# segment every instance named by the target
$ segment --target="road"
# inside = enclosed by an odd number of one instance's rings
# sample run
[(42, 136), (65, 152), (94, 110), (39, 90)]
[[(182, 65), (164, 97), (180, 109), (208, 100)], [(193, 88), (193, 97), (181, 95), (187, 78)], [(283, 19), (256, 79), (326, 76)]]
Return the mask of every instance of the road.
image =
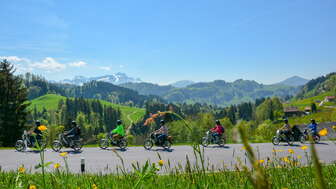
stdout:
[[(126, 152), (116, 150), (123, 160), (124, 161), (126, 170), (131, 171), (131, 163), (138, 162), (141, 166), (148, 160), (152, 162), (158, 162), (159, 158), (158, 153), (167, 165), (167, 161), (170, 161), (171, 167), (177, 167), (180, 163), (183, 167), (186, 163), (186, 156), (188, 156), (192, 164), (196, 163), (192, 147), (190, 146), (173, 146), (170, 152), (164, 151), (160, 148), (154, 147), (152, 151), (147, 151), (142, 147), (129, 147)], [(71, 172), (76, 173), (80, 171), (80, 159), (84, 156), (86, 164), (86, 172), (95, 173), (117, 173), (117, 166), (121, 165), (121, 161), (112, 150), (118, 148), (109, 148), (109, 150), (102, 150), (98, 148), (84, 148), (81, 153), (74, 153), (69, 149), (65, 149), (65, 151), (69, 152), (68, 158), (68, 162)], [(217, 170), (226, 167), (230, 169), (237, 163), (237, 159), (244, 163), (248, 161), (245, 155), (245, 150), (243, 149), (241, 144), (229, 144), (224, 147), (212, 146), (205, 148), (204, 153), (206, 161), (209, 166), (213, 166)], [(0, 165), (3, 171), (17, 170), (20, 165), (24, 165), (28, 171), (35, 172), (34, 167), (39, 163), (39, 154), (33, 151), (27, 152), (18, 152), (14, 150), (0, 150)], [(301, 162), (306, 164), (305, 152), (299, 144), (291, 147), (286, 145), (274, 146), (269, 143), (261, 143), (259, 144), (251, 144), (256, 153), (258, 159), (266, 160), (268, 156), (272, 159), (273, 150), (276, 149), (278, 158), (291, 155), (288, 151), (288, 149), (294, 149), (294, 156), (302, 156)], [(336, 145), (331, 142), (323, 142), (320, 144), (316, 145), (319, 157), (324, 163), (333, 163), (336, 159)], [(59, 154), (48, 149), (45, 154), (46, 160), (47, 162), (51, 161), (55, 163), (60, 163), (64, 168), (64, 163), (62, 158)], [(309, 154), (309, 148), (305, 151)], [(49, 170), (53, 169), (51, 165)]]

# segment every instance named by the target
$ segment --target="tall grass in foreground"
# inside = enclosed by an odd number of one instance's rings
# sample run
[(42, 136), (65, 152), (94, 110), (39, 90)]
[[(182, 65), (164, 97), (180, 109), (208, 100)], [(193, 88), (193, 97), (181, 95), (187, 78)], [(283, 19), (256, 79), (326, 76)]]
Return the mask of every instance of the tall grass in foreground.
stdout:
[[(267, 189), (274, 188), (278, 189), (293, 188), (318, 188), (322, 189), (329, 188), (336, 188), (336, 164), (323, 166), (320, 162), (313, 144), (311, 146), (311, 158), (306, 152), (306, 157), (309, 162), (307, 166), (301, 166), (299, 160), (292, 155), (285, 157), (277, 158), (275, 150), (272, 159), (260, 160), (251, 147), (248, 142), (246, 134), (243, 128), (239, 126), (239, 131), (244, 147), (249, 164), (238, 161), (233, 171), (224, 167), (222, 169), (213, 167), (206, 161), (203, 148), (196, 143), (193, 144), (195, 164), (190, 161), (190, 157), (186, 156), (186, 165), (179, 164), (177, 167), (171, 167), (170, 161), (164, 162), (158, 153), (158, 162), (147, 162), (142, 166), (137, 162), (132, 164), (133, 170), (128, 172), (125, 168), (124, 159), (116, 152), (115, 152), (121, 163), (117, 170), (119, 174), (111, 174), (107, 175), (97, 174), (70, 174), (67, 164), (66, 153), (60, 154), (65, 162), (65, 168), (61, 168), (59, 164), (54, 164), (54, 169), (47, 173), (42, 169), (42, 174), (27, 174), (24, 168), (20, 167), (18, 171), (6, 173), (0, 171), (0, 188), (7, 188), (12, 189), (23, 188), (34, 189), (39, 188), (58, 189), (65, 188), (69, 189), (88, 188), (92, 189), (107, 188), (132, 188), (136, 189), (141, 188), (179, 188), (183, 189), (192, 188), (224, 188)], [(43, 168), (47, 167), (42, 156), (41, 157), (41, 164)], [(159, 174), (161, 171), (168, 174)], [(185, 123), (190, 130), (189, 124)]]

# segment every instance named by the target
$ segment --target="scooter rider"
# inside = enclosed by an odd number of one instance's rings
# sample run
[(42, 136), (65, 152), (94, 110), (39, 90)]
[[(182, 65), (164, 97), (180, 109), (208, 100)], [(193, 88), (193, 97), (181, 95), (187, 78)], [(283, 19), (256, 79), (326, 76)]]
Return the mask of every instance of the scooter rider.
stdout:
[(42, 131), (37, 128), (40, 126), (41, 126), (41, 122), (38, 120), (36, 120), (35, 125), (35, 127), (33, 131), (31, 137), (30, 135), (30, 140), (33, 145), (36, 141), (36, 140), (39, 141), (42, 139)]
[(312, 136), (318, 135), (317, 134), (317, 126), (318, 126), (315, 120), (313, 119), (311, 119), (311, 123), (307, 126), (307, 130), (308, 128)]
[(280, 129), (284, 134), (287, 138), (288, 140), (290, 138), (291, 132), (291, 127), (289, 123), (288, 119), (284, 119), (284, 123), (285, 123), (281, 129)]
[(214, 128), (211, 129), (211, 130), (213, 137), (217, 139), (222, 136), (224, 132), (224, 128), (221, 124), (219, 120), (216, 120), (216, 124)]
[(66, 137), (66, 142), (70, 145), (68, 146), (72, 146), (73, 142), (73, 140), (78, 140), (80, 136), (81, 132), (80, 128), (77, 124), (76, 121), (72, 121), (71, 126), (72, 124), (72, 128), (69, 131), (65, 132), (64, 136)]
[(154, 132), (155, 133), (158, 140), (161, 144), (167, 139), (168, 135), (168, 129), (166, 125), (165, 126), (165, 122), (166, 121), (162, 120), (160, 121), (160, 125), (161, 125), (159, 129)]
[(111, 131), (112, 139), (115, 141), (120, 139), (125, 136), (125, 132), (124, 127), (122, 124), (122, 121), (121, 120), (117, 120), (117, 127)]

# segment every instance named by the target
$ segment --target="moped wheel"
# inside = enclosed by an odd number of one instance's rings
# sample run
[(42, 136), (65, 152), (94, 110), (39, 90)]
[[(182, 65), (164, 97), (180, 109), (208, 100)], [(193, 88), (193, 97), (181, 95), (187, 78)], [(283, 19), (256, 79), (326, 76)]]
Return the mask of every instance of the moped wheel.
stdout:
[(128, 145), (126, 140), (124, 139), (122, 139), (119, 143), (119, 145), (117, 146), (119, 146), (121, 150), (125, 151)]
[(279, 137), (274, 136), (272, 140), (273, 145), (279, 145), (280, 144), (280, 140)]
[(288, 145), (292, 146), (294, 144), (294, 140), (295, 140), (293, 136), (290, 136), (287, 140)]
[(201, 144), (203, 147), (207, 147), (209, 144), (209, 140), (205, 137), (203, 137), (201, 143)]
[(303, 134), (300, 138), (300, 141), (303, 145), (306, 141), (306, 138)]
[(109, 145), (109, 141), (106, 139), (101, 139), (99, 145), (100, 148), (104, 150), (108, 148)]
[(154, 145), (152, 140), (148, 139), (147, 138), (144, 142), (144, 147), (146, 150), (150, 150), (153, 146)]
[(81, 150), (83, 146), (82, 142), (79, 140), (75, 140), (77, 141), (74, 141), (73, 147), (72, 147), (74, 151), (78, 152), (81, 151)]
[(171, 144), (167, 139), (163, 144), (163, 148), (168, 151), (169, 149), (170, 151), (171, 145)]
[(316, 135), (314, 137), (314, 141), (316, 144), (320, 142), (320, 136)]
[(62, 150), (62, 146), (61, 142), (57, 141), (55, 141), (53, 142), (51, 148), (52, 146), (53, 151), (58, 152), (60, 152), (61, 148)]
[(18, 140), (15, 145), (15, 149), (20, 152), (24, 151), (25, 149), (25, 145), (23, 141), (22, 140)]

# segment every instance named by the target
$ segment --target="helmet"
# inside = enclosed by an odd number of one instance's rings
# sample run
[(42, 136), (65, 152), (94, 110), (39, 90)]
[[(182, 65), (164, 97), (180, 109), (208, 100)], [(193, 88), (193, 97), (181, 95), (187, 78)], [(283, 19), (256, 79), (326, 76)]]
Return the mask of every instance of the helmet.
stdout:
[(117, 120), (117, 125), (123, 124), (122, 123), (122, 121), (121, 120)]
[(38, 120), (35, 121), (36, 126), (40, 126), (41, 124), (42, 123)]
[(284, 122), (287, 123), (288, 123), (288, 119), (284, 119)]
[(220, 121), (218, 120), (216, 120), (216, 124), (219, 125), (220, 125)]
[(316, 122), (315, 119), (311, 119), (311, 122), (314, 123)]
[(77, 125), (76, 121), (72, 121), (72, 125)]
[(165, 121), (164, 120), (160, 120), (160, 124), (165, 124)]

